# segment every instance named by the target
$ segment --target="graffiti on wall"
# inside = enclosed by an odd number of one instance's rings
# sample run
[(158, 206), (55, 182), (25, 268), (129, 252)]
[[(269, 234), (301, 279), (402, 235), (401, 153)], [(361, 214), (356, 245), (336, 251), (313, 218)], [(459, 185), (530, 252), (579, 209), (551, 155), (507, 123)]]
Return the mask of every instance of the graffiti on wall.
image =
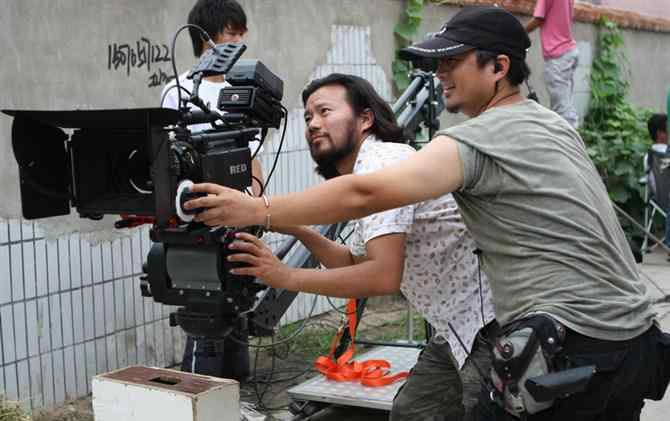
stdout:
[(133, 71), (139, 71), (146, 70), (150, 75), (147, 77), (148, 87), (158, 87), (163, 85), (172, 79), (174, 75), (171, 75), (159, 67), (163, 63), (170, 63), (170, 51), (168, 45), (155, 43), (145, 37), (142, 37), (134, 43), (113, 43), (108, 45), (108, 54), (107, 69), (113, 71), (123, 71), (129, 77)]

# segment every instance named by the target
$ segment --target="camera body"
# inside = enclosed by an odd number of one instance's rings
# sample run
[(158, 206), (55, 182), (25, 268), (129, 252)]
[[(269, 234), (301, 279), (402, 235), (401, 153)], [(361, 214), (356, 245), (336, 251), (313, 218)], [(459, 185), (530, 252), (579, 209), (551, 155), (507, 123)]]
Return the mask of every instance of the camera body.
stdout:
[[(283, 82), (256, 60), (245, 60), (237, 70), (232, 64), (239, 58), (240, 52), (224, 60), (220, 58), (215, 64), (237, 75), (228, 82), (238, 85), (222, 89), (221, 98), (227, 98), (221, 111), (193, 111), (185, 106), (179, 110), (156, 108), (111, 110), (57, 111), (2, 110), (13, 118), (12, 144), (19, 169), (22, 211), (26, 220), (69, 214), (72, 206), (84, 218), (99, 219), (106, 215), (120, 215), (123, 219), (116, 224), (117, 228), (134, 226), (139, 222), (152, 222), (150, 236), (154, 243), (149, 253), (141, 283), (142, 293), (163, 304), (181, 306), (170, 318), (171, 324), (181, 326), (189, 335), (210, 337), (225, 336), (227, 328), (236, 324), (241, 314), (250, 309), (262, 284), (229, 273), (228, 246), (237, 231), (227, 227), (211, 227), (185, 220), (179, 197), (184, 181), (195, 183), (210, 182), (243, 191), (252, 185), (250, 143), (270, 127), (278, 127), (284, 114), (280, 104)], [(188, 128), (190, 123), (212, 122), (211, 130), (193, 133)], [(246, 230), (258, 235), (261, 229), (251, 227)], [(249, 92), (249, 97), (240, 96), (238, 92)]]

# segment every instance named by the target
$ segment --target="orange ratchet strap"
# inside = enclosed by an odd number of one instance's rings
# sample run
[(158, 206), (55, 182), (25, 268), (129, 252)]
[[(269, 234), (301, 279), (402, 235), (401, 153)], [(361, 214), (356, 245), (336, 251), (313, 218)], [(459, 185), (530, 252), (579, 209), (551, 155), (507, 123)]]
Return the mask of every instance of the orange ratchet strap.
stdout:
[(315, 364), (315, 368), (330, 380), (339, 381), (360, 381), (363, 386), (376, 387), (388, 385), (396, 381), (407, 377), (409, 373), (405, 371), (397, 373), (393, 375), (389, 375), (390, 363), (385, 360), (350, 361), (355, 353), (355, 335), (357, 323), (356, 303), (356, 299), (350, 299), (347, 304), (346, 311), (350, 336), (350, 344), (346, 351), (336, 360), (334, 358), (334, 353), (344, 332), (344, 325), (340, 326), (332, 342), (328, 356), (321, 356), (316, 359)]

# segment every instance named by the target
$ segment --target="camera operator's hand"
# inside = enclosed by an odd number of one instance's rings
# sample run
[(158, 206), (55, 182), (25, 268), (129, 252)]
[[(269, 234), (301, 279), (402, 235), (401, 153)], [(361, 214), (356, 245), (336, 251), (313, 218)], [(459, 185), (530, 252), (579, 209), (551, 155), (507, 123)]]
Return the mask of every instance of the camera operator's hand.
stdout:
[(251, 266), (231, 269), (231, 273), (235, 275), (254, 276), (270, 286), (277, 288), (283, 288), (293, 290), (291, 283), (291, 268), (282, 263), (262, 240), (248, 233), (236, 233), (236, 240), (229, 245), (230, 250), (239, 253), (228, 255), (228, 260), (232, 262), (241, 262), (249, 264)]
[(264, 215), (262, 211), (264, 207), (262, 199), (253, 197), (245, 194), (237, 190), (211, 183), (200, 183), (190, 187), (191, 192), (201, 192), (208, 193), (208, 196), (195, 199), (189, 201), (184, 204), (185, 209), (205, 208), (205, 210), (197, 214), (194, 219), (209, 226), (218, 226), (222, 225), (240, 227), (252, 225), (263, 225)]

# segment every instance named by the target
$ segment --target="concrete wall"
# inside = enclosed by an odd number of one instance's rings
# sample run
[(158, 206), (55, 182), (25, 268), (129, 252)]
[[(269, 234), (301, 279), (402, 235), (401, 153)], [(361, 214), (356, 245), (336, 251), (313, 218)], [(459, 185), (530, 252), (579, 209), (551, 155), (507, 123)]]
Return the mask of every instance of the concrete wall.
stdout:
[[(182, 337), (166, 326), (167, 309), (139, 296), (136, 279), (149, 246), (146, 229), (118, 233), (111, 230), (112, 217), (102, 224), (82, 221), (76, 215), (33, 222), (20, 219), (17, 170), (10, 147), (11, 119), (3, 115), (0, 119), (0, 344), (0, 390), (30, 406), (48, 405), (89, 392), (89, 376), (134, 362), (167, 365), (179, 361)], [(174, 32), (184, 21), (192, 2), (181, 0), (59, 0), (6, 0), (0, 3), (0, 51), (4, 52), (0, 69), (0, 108), (55, 109), (125, 108), (157, 105), (162, 84), (172, 72), (165, 53)], [(299, 190), (318, 182), (304, 142), (300, 90), (310, 79), (337, 70), (366, 76), (388, 101), (392, 100), (390, 69), (394, 51), (393, 28), (402, 13), (403, 2), (396, 0), (245, 0), (244, 5), (250, 19), (246, 58), (258, 57), (285, 81), (285, 104), (289, 110), (288, 134), (269, 193)], [(624, 31), (633, 79), (631, 102), (661, 109), (670, 79), (670, 68), (659, 63), (669, 63), (668, 34)], [(597, 32), (588, 24), (577, 24), (575, 30), (581, 53), (581, 65), (575, 82), (581, 111), (586, 110), (589, 69)], [(422, 33), (436, 31), (458, 8), (430, 4), (426, 8)], [(534, 70), (532, 81), (543, 103), (548, 103), (543, 86), (539, 34), (534, 34), (528, 62)], [(181, 73), (194, 64), (186, 30), (177, 42), (177, 66)], [(278, 147), (279, 134), (274, 132), (260, 159), (268, 171)], [(311, 307), (311, 296), (298, 301), (285, 320), (304, 318)], [(443, 116), (443, 126), (460, 121), (463, 117)], [(319, 301), (318, 311), (328, 310), (328, 304)]]
[[(172, 72), (165, 53), (175, 31), (185, 21), (192, 2), (179, 0), (119, 0), (111, 2), (102, 0), (76, 0), (43, 2), (39, 0), (6, 0), (0, 6), (0, 49), (3, 53), (3, 64), (0, 68), (0, 83), (4, 90), (0, 103), (1, 108), (54, 109), (136, 107), (157, 105), (162, 82)], [(392, 25), (396, 22), (401, 9), (400, 2), (393, 0), (358, 1), (354, 0), (331, 2), (308, 0), (253, 0), (244, 2), (249, 19), (250, 30), (246, 40), (248, 47), (245, 58), (258, 57), (285, 81), (285, 105), (290, 109), (298, 104), (299, 92), (317, 65), (324, 62), (333, 24), (365, 25), (371, 27), (371, 41), (379, 62), (388, 74), (393, 51)], [(3, 115), (0, 119), (0, 176), (5, 184), (2, 191), (5, 200), (0, 201), (0, 216), (20, 217), (16, 166), (9, 149), (10, 118)], [(187, 31), (183, 31), (177, 44), (177, 64), (179, 71), (187, 71), (194, 63)], [(130, 53), (138, 54), (148, 46), (159, 51), (154, 61), (144, 64), (138, 59), (134, 65), (127, 59)]]

